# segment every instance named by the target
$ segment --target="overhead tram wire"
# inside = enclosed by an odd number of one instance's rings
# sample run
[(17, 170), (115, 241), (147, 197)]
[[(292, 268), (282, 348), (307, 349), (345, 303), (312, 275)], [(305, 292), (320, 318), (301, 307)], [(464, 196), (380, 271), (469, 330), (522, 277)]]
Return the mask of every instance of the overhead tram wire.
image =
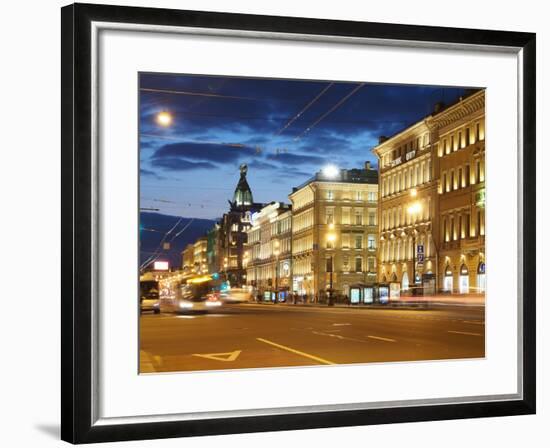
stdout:
[(325, 87), (323, 89), (318, 95), (309, 102), (293, 117), (278, 131), (273, 135), (277, 136), (280, 135), (285, 130), (296, 120), (314, 104), (334, 83), (332, 82)]
[(196, 96), (215, 98), (230, 99), (237, 99), (257, 101), (260, 99), (250, 97), (236, 96), (216, 94), (214, 93), (198, 92), (175, 90), (168, 89), (148, 88), (140, 87), (139, 90), (145, 92), (154, 93), (175, 94), (179, 95)]
[[(149, 257), (147, 261), (143, 263), (140, 267), (140, 270), (144, 268), (150, 264), (155, 262), (159, 257), (161, 255), (160, 248), (160, 247), (154, 252), (148, 252), (153, 254), (153, 255)], [(191, 218), (191, 220), (175, 235), (167, 242), (170, 244), (183, 232), (194, 222), (195, 218)], [(180, 222), (182, 218), (181, 217)], [(161, 245), (163, 244), (162, 242)]]
[(365, 83), (361, 83), (349, 93), (345, 96), (326, 112), (323, 114), (314, 122), (293, 140), (296, 141), (302, 138), (306, 134), (310, 131), (326, 117), (338, 108), (353, 95), (360, 89), (365, 85)]
[[(160, 251), (167, 237), (179, 224), (183, 218), (181, 216), (174, 226), (167, 231), (163, 236), (155, 252), (158, 252), (160, 255)], [(145, 262), (140, 265), (140, 270), (144, 268), (144, 266), (148, 265), (153, 257), (151, 255)]]

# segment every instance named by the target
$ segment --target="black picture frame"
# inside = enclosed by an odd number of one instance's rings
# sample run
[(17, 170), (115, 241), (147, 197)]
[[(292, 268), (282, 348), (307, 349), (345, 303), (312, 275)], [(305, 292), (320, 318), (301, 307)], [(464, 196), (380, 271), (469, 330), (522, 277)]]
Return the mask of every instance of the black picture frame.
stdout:
[[(514, 415), (535, 413), (536, 393), (535, 287), (536, 257), (536, 150), (536, 108), (535, 71), (536, 35), (531, 33), (450, 28), (236, 14), (83, 4), (74, 4), (62, 8), (62, 68), (62, 271), (61, 332), (62, 340), (61, 391), (61, 438), (71, 443), (82, 443), (300, 429)], [(451, 45), (472, 44), (494, 47), (503, 46), (514, 47), (521, 51), (523, 64), (521, 76), (523, 84), (521, 115), (523, 154), (522, 175), (524, 188), (521, 198), (523, 222), (521, 280), (523, 299), (521, 311), (523, 331), (522, 339), (523, 398), (518, 400), (435, 405), (423, 405), (362, 410), (350, 410), (194, 420), (106, 425), (94, 425), (92, 413), (93, 350), (92, 341), (92, 195), (91, 124), (92, 120), (91, 93), (91, 25), (92, 21), (100, 21), (209, 28), (384, 39), (395, 41), (437, 42)]]

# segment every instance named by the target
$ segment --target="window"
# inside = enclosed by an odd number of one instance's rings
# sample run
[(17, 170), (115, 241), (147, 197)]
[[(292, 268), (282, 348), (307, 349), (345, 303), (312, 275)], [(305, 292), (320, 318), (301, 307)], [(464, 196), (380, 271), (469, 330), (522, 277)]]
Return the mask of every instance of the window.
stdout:
[(462, 148), (463, 148), (462, 136), (462, 132), (459, 132), (458, 135), (458, 145), (459, 149)]
[(356, 235), (355, 238), (355, 248), (357, 249), (361, 249), (362, 247), (363, 236), (361, 235)]
[(362, 221), (363, 214), (362, 210), (355, 210), (355, 225), (362, 225)]
[(470, 166), (469, 164), (465, 166), (465, 186), (469, 186), (470, 184)]
[(334, 246), (334, 241), (332, 241), (328, 239), (327, 238), (326, 247), (328, 249), (334, 249), (335, 245)]
[(443, 193), (447, 191), (447, 177), (446, 173), (443, 173), (441, 189), (442, 194)]
[(480, 124), (478, 123), (476, 123), (476, 138), (475, 140), (477, 143), (480, 139)]
[(449, 150), (448, 141), (445, 139), (444, 138), (443, 144), (444, 148), (444, 152), (445, 154), (449, 154), (450, 151)]
[(356, 257), (355, 260), (355, 271), (358, 272), (362, 272), (362, 257)]
[(363, 199), (363, 192), (361, 191), (357, 191), (356, 194), (356, 200), (358, 201), (362, 201)]
[(344, 256), (342, 259), (342, 268), (344, 272), (349, 272), (349, 256)]
[(463, 180), (462, 169), (461, 166), (458, 170), (458, 175), (457, 184), (458, 188), (462, 188), (463, 184)]
[(454, 190), (455, 186), (455, 181), (454, 170), (451, 170), (450, 175), (450, 186), (449, 191), (450, 191)]
[(466, 145), (467, 147), (470, 143), (470, 129), (468, 126), (465, 130), (466, 134)]
[(376, 248), (375, 235), (368, 234), (368, 249), (372, 249), (371, 250)]
[(348, 207), (342, 207), (342, 224), (349, 225), (350, 223), (350, 208)]
[(369, 257), (367, 263), (367, 268), (368, 272), (374, 272), (376, 271), (375, 262), (375, 258), (373, 257)]
[(445, 217), (442, 222), (442, 225), (444, 237), (444, 241), (447, 242), (449, 241), (449, 234), (448, 232), (447, 221)]
[(368, 225), (371, 226), (375, 225), (375, 219), (376, 213), (374, 212), (369, 212), (368, 217)]
[(343, 233), (342, 234), (342, 248), (347, 249), (349, 249), (350, 245), (349, 233), (345, 232)]
[(476, 163), (476, 183), (482, 182), (481, 181), (481, 164), (479, 160), (477, 160)]
[(468, 238), (471, 236), (470, 221), (470, 215), (469, 213), (465, 215), (465, 237)]
[(327, 209), (325, 210), (326, 216), (325, 215), (326, 220), (326, 224), (334, 224), (334, 209), (330, 208), (332, 209)]
[(451, 147), (452, 151), (455, 151), (456, 149), (455, 144), (455, 140), (454, 136), (451, 136)]
[(459, 240), (463, 238), (463, 219), (462, 215), (459, 215), (458, 230), (458, 238)]

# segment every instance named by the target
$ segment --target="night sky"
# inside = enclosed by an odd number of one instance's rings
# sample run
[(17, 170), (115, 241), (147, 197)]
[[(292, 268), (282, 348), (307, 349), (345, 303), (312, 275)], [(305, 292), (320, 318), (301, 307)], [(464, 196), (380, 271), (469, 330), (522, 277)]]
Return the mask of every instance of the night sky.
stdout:
[[(140, 74), (140, 159), (141, 207), (159, 209), (160, 213), (180, 216), (213, 219), (220, 217), (226, 211), (239, 177), (239, 164), (247, 163), (249, 168), (247, 177), (256, 202), (287, 201), (292, 187), (301, 184), (327, 164), (349, 169), (362, 167), (368, 159), (376, 166), (376, 159), (371, 150), (380, 135), (391, 135), (429, 114), (437, 101), (451, 102), (464, 93), (463, 89), (419, 86), (368, 84), (341, 82), (282, 80), (158, 74)], [(158, 113), (170, 113), (171, 125), (163, 126), (157, 122)]]

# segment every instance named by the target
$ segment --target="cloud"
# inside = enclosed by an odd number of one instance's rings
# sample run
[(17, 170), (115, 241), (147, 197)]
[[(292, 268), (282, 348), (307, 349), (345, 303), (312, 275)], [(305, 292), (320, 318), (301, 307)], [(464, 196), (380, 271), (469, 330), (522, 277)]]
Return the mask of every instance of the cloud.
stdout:
[(140, 168), (140, 175), (146, 177), (150, 177), (154, 178), (158, 180), (164, 179), (164, 177), (155, 172), (154, 171), (143, 168)]
[(279, 168), (276, 165), (262, 161), (254, 160), (249, 163), (248, 164), (249, 167), (261, 170), (271, 170)]
[(235, 162), (244, 157), (253, 156), (256, 152), (254, 149), (246, 146), (226, 144), (203, 143), (189, 142), (181, 142), (179, 143), (167, 144), (156, 150), (151, 158), (154, 161), (159, 161), (163, 159), (182, 159), (195, 161), (206, 161), (216, 163), (222, 163)]
[(267, 159), (276, 161), (282, 163), (295, 166), (295, 165), (312, 164), (320, 164), (325, 162), (324, 157), (306, 155), (302, 154), (296, 154), (284, 152), (279, 153), (271, 154), (267, 155)]
[(216, 169), (217, 166), (209, 162), (196, 162), (174, 157), (164, 157), (166, 158), (154, 159), (151, 162), (152, 165), (171, 171), (186, 171), (200, 169)]

